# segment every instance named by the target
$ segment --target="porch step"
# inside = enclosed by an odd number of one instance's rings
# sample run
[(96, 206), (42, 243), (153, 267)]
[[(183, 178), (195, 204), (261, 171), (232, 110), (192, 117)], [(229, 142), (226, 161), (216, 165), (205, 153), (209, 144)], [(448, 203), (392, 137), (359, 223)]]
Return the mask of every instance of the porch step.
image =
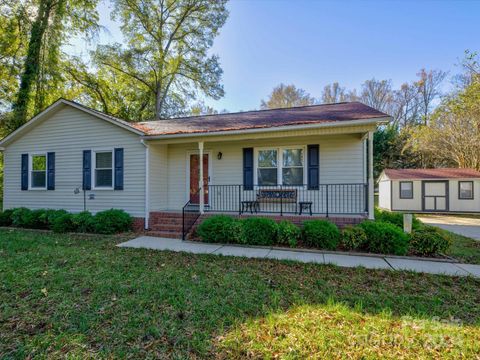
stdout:
[(180, 223), (166, 223), (168, 222), (156, 223), (153, 224), (149, 227), (154, 231), (162, 231), (177, 232), (181, 232), (183, 227), (182, 228), (182, 223), (180, 220)]

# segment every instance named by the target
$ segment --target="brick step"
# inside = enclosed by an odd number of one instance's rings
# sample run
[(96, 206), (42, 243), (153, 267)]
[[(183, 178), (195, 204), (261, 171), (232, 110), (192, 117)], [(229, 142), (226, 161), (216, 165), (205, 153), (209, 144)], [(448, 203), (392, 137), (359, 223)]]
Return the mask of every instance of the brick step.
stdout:
[(183, 227), (182, 224), (175, 224), (159, 223), (155, 223), (150, 226), (152, 230), (157, 231), (172, 231), (181, 232)]
[(181, 239), (182, 237), (182, 236), (181, 232), (173, 232), (155, 231), (149, 231), (145, 233), (147, 234), (145, 235), (149, 236), (162, 237), (166, 238)]

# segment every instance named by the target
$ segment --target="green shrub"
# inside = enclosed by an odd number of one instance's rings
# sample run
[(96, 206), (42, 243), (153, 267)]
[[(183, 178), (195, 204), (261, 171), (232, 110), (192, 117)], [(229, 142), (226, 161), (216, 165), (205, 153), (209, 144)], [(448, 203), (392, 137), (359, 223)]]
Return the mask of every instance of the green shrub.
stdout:
[(72, 214), (66, 213), (65, 214), (57, 216), (51, 225), (51, 229), (56, 233), (65, 233), (75, 231), (75, 227), (73, 222), (72, 219), (73, 218)]
[(77, 232), (86, 233), (93, 233), (95, 230), (95, 223), (94, 216), (88, 211), (84, 211), (77, 214), (73, 214), (72, 219), (73, 224)]
[(237, 220), (230, 216), (224, 215), (215, 215), (204, 220), (197, 228), (197, 233), (203, 241), (214, 243), (238, 243), (241, 237), (242, 229), (241, 223)]
[(367, 241), (365, 245), (365, 249), (370, 252), (384, 254), (404, 255), (407, 253), (409, 240), (409, 236), (403, 232), (403, 230), (391, 223), (378, 221), (364, 221), (359, 225), (365, 232), (367, 236)]
[(242, 224), (243, 232), (242, 241), (246, 244), (253, 245), (257, 245), (270, 246), (274, 244), (276, 240), (278, 224), (273, 220), (268, 218), (254, 217), (250, 217), (242, 220)]
[(69, 213), (65, 210), (46, 209), (40, 216), (40, 221), (46, 224), (46, 228), (51, 229), (52, 229), (55, 219), (63, 215), (67, 214)]
[(296, 247), (301, 236), (301, 231), (299, 227), (292, 223), (283, 219), (278, 225), (277, 239), (278, 243), (284, 245), (288, 245), (291, 247)]
[(12, 225), (12, 221), (13, 209), (7, 209), (2, 212), (0, 212), (0, 226), (10, 226)]
[(359, 250), (363, 248), (368, 241), (367, 236), (364, 230), (360, 227), (346, 226), (342, 231), (341, 243), (341, 247), (346, 250)]
[(424, 256), (439, 254), (445, 254), (451, 245), (451, 239), (446, 236), (438, 229), (434, 227), (427, 226), (422, 229), (413, 231), (410, 243), (410, 251), (414, 254)]
[(131, 216), (123, 210), (117, 209), (112, 209), (99, 212), (94, 216), (94, 228), (96, 233), (105, 234), (113, 234), (117, 233), (130, 231), (132, 227), (133, 220)]
[(31, 217), (31, 221), (28, 225), (29, 228), (38, 229), (47, 229), (49, 228), (48, 223), (45, 219), (45, 215), (46, 211), (45, 209), (39, 209), (35, 210), (32, 210)]
[[(403, 217), (404, 213), (400, 212), (393, 212), (379, 209), (375, 209), (375, 219), (378, 221), (385, 222), (393, 224), (402, 229), (403, 229)], [(416, 230), (421, 229), (423, 225), (420, 220), (417, 219), (413, 213), (412, 215), (412, 229)]]
[(12, 225), (16, 227), (27, 228), (31, 227), (31, 226), (34, 222), (34, 218), (31, 210), (27, 208), (21, 207), (22, 208), (17, 208), (13, 210), (12, 217)]
[(339, 244), (340, 236), (340, 232), (337, 226), (329, 221), (323, 220), (309, 220), (304, 222), (303, 233), (303, 240), (306, 245), (322, 249), (335, 250)]

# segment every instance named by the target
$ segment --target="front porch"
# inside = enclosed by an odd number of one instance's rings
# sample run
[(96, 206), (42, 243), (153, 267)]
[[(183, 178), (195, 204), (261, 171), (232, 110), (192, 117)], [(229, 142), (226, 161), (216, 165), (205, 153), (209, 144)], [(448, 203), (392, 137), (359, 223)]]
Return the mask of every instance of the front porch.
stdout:
[(151, 230), (163, 233), (157, 236), (166, 236), (165, 231), (174, 232), (176, 236), (184, 237), (196, 223), (206, 216), (219, 213), (237, 216), (267, 216), (280, 219), (288, 218), (300, 224), (307, 218), (327, 218), (341, 225), (358, 222), (365, 218), (373, 218), (373, 198), (372, 153), (373, 125), (357, 126), (325, 128), (296, 131), (269, 132), (254, 134), (215, 135), (190, 138), (174, 138), (150, 139), (147, 144), (148, 154), (148, 209), (146, 222)]

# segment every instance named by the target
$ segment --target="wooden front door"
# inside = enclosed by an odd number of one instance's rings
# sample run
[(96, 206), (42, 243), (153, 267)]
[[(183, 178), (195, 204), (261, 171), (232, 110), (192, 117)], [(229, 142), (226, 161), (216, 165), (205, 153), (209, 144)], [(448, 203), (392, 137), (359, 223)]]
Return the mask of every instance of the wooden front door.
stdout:
[[(199, 204), (199, 178), (200, 174), (199, 163), (199, 154), (190, 154), (190, 199), (191, 203), (195, 204)], [(209, 170), (209, 154), (203, 154), (203, 178), (204, 200), (204, 204), (208, 206), (208, 192)]]

